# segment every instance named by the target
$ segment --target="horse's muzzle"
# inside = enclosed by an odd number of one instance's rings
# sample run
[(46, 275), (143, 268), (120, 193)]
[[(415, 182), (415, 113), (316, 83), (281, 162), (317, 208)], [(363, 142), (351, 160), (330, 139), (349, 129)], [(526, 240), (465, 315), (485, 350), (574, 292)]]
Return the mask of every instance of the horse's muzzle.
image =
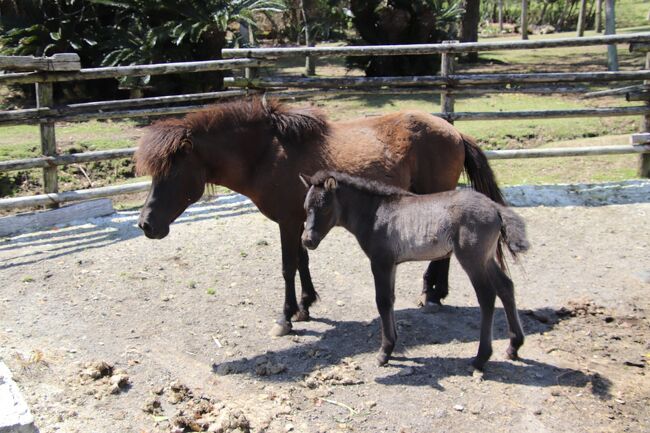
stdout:
[(154, 226), (144, 219), (140, 218), (138, 222), (138, 226), (144, 233), (147, 238), (152, 239), (161, 239), (167, 236), (169, 232), (169, 227), (167, 226), (163, 228), (154, 228)]

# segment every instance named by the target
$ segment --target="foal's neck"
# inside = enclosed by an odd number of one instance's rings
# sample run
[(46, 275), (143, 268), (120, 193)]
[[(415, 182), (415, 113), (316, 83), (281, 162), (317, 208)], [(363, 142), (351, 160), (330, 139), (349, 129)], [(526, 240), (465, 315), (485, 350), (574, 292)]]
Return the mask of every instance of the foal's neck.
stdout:
[(372, 230), (374, 221), (378, 208), (387, 197), (380, 196), (356, 189), (347, 185), (340, 185), (337, 192), (337, 198), (340, 205), (338, 223), (336, 224), (345, 228), (357, 237), (362, 244)]

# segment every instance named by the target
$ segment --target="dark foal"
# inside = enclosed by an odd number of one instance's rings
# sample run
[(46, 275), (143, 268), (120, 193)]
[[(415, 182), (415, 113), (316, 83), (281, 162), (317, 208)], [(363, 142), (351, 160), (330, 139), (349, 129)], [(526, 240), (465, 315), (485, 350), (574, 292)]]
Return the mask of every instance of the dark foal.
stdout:
[(426, 195), (416, 195), (395, 187), (336, 172), (321, 171), (310, 179), (302, 178), (310, 187), (304, 205), (307, 216), (301, 242), (306, 248), (315, 249), (333, 226), (342, 226), (353, 234), (370, 260), (375, 283), (376, 301), (382, 324), (382, 346), (377, 358), (380, 366), (388, 362), (397, 338), (393, 308), (396, 265), (403, 262), (449, 258), (453, 251), (474, 286), (481, 309), (481, 327), (478, 354), (471, 364), (480, 371), (492, 354), (492, 326), (496, 295), (501, 299), (507, 318), (510, 340), (507, 356), (514, 360), (524, 340), (524, 335), (516, 308), (513, 283), (495, 259), (498, 244), (501, 237), (513, 255), (529, 249), (523, 220), (511, 210), (472, 190), (450, 191)]

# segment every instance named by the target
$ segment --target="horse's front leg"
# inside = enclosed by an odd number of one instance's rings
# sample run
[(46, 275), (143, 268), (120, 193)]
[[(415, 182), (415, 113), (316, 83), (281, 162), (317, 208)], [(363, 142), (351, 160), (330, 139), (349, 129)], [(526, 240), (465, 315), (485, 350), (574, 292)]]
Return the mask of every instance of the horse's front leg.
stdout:
[(309, 307), (318, 299), (318, 295), (314, 288), (309, 269), (309, 259), (307, 251), (300, 242), (299, 246), (298, 269), (300, 277), (302, 293), (301, 294), (301, 298), (299, 306), (299, 310), (294, 319), (297, 321), (305, 321), (309, 320)]
[(299, 224), (280, 224), (280, 228), (282, 255), (282, 270), (285, 283), (285, 298), (282, 316), (278, 320), (271, 331), (271, 335), (276, 336), (282, 336), (288, 334), (292, 328), (291, 320), (294, 314), (298, 313), (298, 306), (295, 291), (295, 276), (298, 265), (298, 260), (300, 248), (300, 236), (302, 228)]
[(394, 313), (394, 303), (395, 299), (394, 290), (396, 265), (393, 263), (380, 263), (373, 261), (371, 264), (372, 271), (375, 283), (376, 297), (376, 303), (381, 320), (382, 339), (381, 348), (377, 356), (378, 365), (385, 365), (388, 361), (394, 349), (397, 337), (396, 327)]

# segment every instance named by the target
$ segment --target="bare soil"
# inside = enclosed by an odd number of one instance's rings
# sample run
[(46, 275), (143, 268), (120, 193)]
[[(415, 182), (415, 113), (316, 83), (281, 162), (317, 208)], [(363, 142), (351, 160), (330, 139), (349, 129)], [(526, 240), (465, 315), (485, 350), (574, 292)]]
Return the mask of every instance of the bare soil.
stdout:
[(313, 307), (313, 321), (294, 324), (294, 334), (274, 340), (267, 333), (280, 312), (283, 296), (278, 227), (236, 196), (226, 196), (213, 203), (191, 209), (162, 241), (146, 240), (135, 226), (135, 213), (124, 212), (112, 218), (38, 233), (29, 233), (0, 241), (0, 356), (13, 371), (42, 432), (181, 432), (186, 431), (259, 432), (433, 432), (500, 431), (643, 432), (650, 426), (649, 335), (650, 233), (647, 229), (650, 203), (588, 207), (541, 207), (517, 209), (526, 218), (533, 248), (519, 265), (510, 266), (527, 339), (518, 362), (504, 359), (507, 337), (503, 312), (499, 307), (495, 322), (495, 353), (482, 376), (467, 368), (477, 349), (479, 313), (473, 290), (456, 262), (452, 261), (450, 297), (439, 311), (428, 314), (416, 308), (424, 263), (403, 264), (399, 269), (396, 309), (399, 334), (397, 354), (386, 368), (374, 365), (380, 337), (369, 263), (351, 236), (337, 228), (311, 256), (311, 270), (322, 300)]

